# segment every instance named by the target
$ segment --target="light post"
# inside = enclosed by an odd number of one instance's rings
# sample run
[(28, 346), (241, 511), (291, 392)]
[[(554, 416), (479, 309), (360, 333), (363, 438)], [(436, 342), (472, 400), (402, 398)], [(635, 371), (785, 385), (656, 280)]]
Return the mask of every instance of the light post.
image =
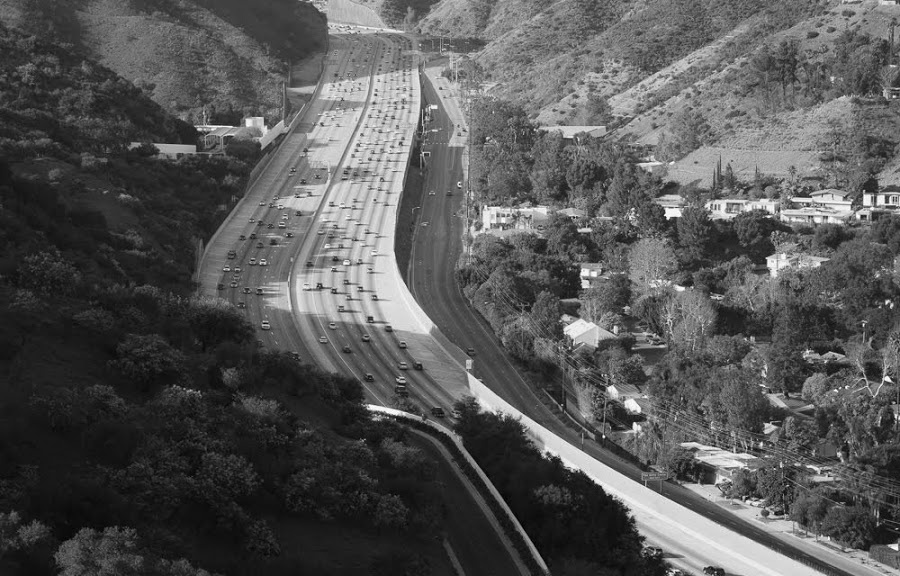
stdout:
[(863, 320), (862, 319), (861, 324), (863, 331), (863, 344), (867, 343), (866, 342), (866, 338), (867, 334), (866, 332), (867, 324), (867, 320)]

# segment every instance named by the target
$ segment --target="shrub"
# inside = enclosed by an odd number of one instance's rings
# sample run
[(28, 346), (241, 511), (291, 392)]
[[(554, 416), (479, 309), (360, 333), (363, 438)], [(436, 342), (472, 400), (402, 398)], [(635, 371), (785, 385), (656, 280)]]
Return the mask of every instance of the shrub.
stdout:
[(856, 15), (855, 11), (851, 10), (842, 10), (841, 15), (848, 18)]
[(815, 31), (808, 31), (807, 33), (807, 37), (808, 39), (812, 39), (818, 37), (819, 33)]
[(833, 26), (829, 26), (826, 28), (826, 32), (831, 33), (835, 32), (836, 30), (837, 29)]

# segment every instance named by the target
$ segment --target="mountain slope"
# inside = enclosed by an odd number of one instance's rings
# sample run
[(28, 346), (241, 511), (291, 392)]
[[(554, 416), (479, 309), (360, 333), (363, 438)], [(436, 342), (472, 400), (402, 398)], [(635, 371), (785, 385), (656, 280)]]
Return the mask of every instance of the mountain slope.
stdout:
[(325, 18), (308, 3), (285, 0), (261, 0), (251, 4), (232, 0), (78, 0), (73, 2), (58, 0), (0, 0), (0, 20), (37, 36), (65, 43), (114, 70), (150, 93), (153, 99), (181, 118), (200, 123), (205, 106), (212, 122), (235, 123), (244, 115), (262, 115), (275, 119), (281, 104), (281, 82), (285, 79), (286, 61), (299, 60), (315, 52), (325, 50)]

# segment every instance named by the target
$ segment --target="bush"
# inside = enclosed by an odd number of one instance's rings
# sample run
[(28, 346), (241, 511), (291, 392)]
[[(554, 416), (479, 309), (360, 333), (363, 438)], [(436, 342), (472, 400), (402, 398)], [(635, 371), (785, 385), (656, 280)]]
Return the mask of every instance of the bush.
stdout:
[(762, 510), (761, 508), (760, 514), (763, 518), (767, 518), (770, 514), (770, 512), (767, 508), (763, 508)]
[(807, 36), (808, 39), (812, 39), (818, 37), (819, 33), (815, 31), (808, 31), (806, 36)]

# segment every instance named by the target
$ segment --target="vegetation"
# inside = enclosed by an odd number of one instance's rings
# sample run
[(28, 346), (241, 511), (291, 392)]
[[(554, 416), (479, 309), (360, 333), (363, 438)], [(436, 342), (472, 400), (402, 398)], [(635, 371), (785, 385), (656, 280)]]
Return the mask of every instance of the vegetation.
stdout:
[(193, 0), (187, 3), (168, 0), (134, 0), (113, 5), (96, 0), (86, 0), (81, 2), (4, 0), (8, 23), (40, 39), (61, 44), (72, 54), (80, 54), (101, 63), (135, 84), (171, 113), (192, 123), (237, 124), (243, 116), (266, 116), (273, 123), (280, 119), (281, 85), (287, 74), (286, 62), (297, 61), (325, 48), (326, 20), (311, 4), (280, 0), (261, 0), (250, 5), (236, 0)]
[(254, 329), (231, 303), (194, 297), (190, 280), (196, 240), (209, 237), (221, 218), (218, 208), (241, 190), (250, 166), (234, 158), (188, 158), (171, 162), (151, 159), (147, 145), (128, 151), (130, 141), (176, 141), (194, 136), (193, 129), (168, 115), (132, 85), (101, 66), (57, 45), (0, 27), (3, 124), (0, 151), (0, 485), (0, 573), (14, 575), (115, 573), (164, 575), (249, 574), (429, 574), (445, 556), (438, 542), (444, 516), (433, 461), (405, 442), (405, 429), (369, 419), (358, 382), (323, 372), (257, 344)]
[(553, 574), (566, 575), (597, 573), (616, 575), (663, 575), (665, 567), (661, 559), (642, 557), (642, 540), (627, 509), (582, 472), (569, 470), (557, 457), (546, 458), (529, 440), (521, 423), (512, 417), (482, 412), (474, 398), (457, 404), (462, 415), (454, 429), (462, 438), (465, 446), (495, 485), (546, 560)]

